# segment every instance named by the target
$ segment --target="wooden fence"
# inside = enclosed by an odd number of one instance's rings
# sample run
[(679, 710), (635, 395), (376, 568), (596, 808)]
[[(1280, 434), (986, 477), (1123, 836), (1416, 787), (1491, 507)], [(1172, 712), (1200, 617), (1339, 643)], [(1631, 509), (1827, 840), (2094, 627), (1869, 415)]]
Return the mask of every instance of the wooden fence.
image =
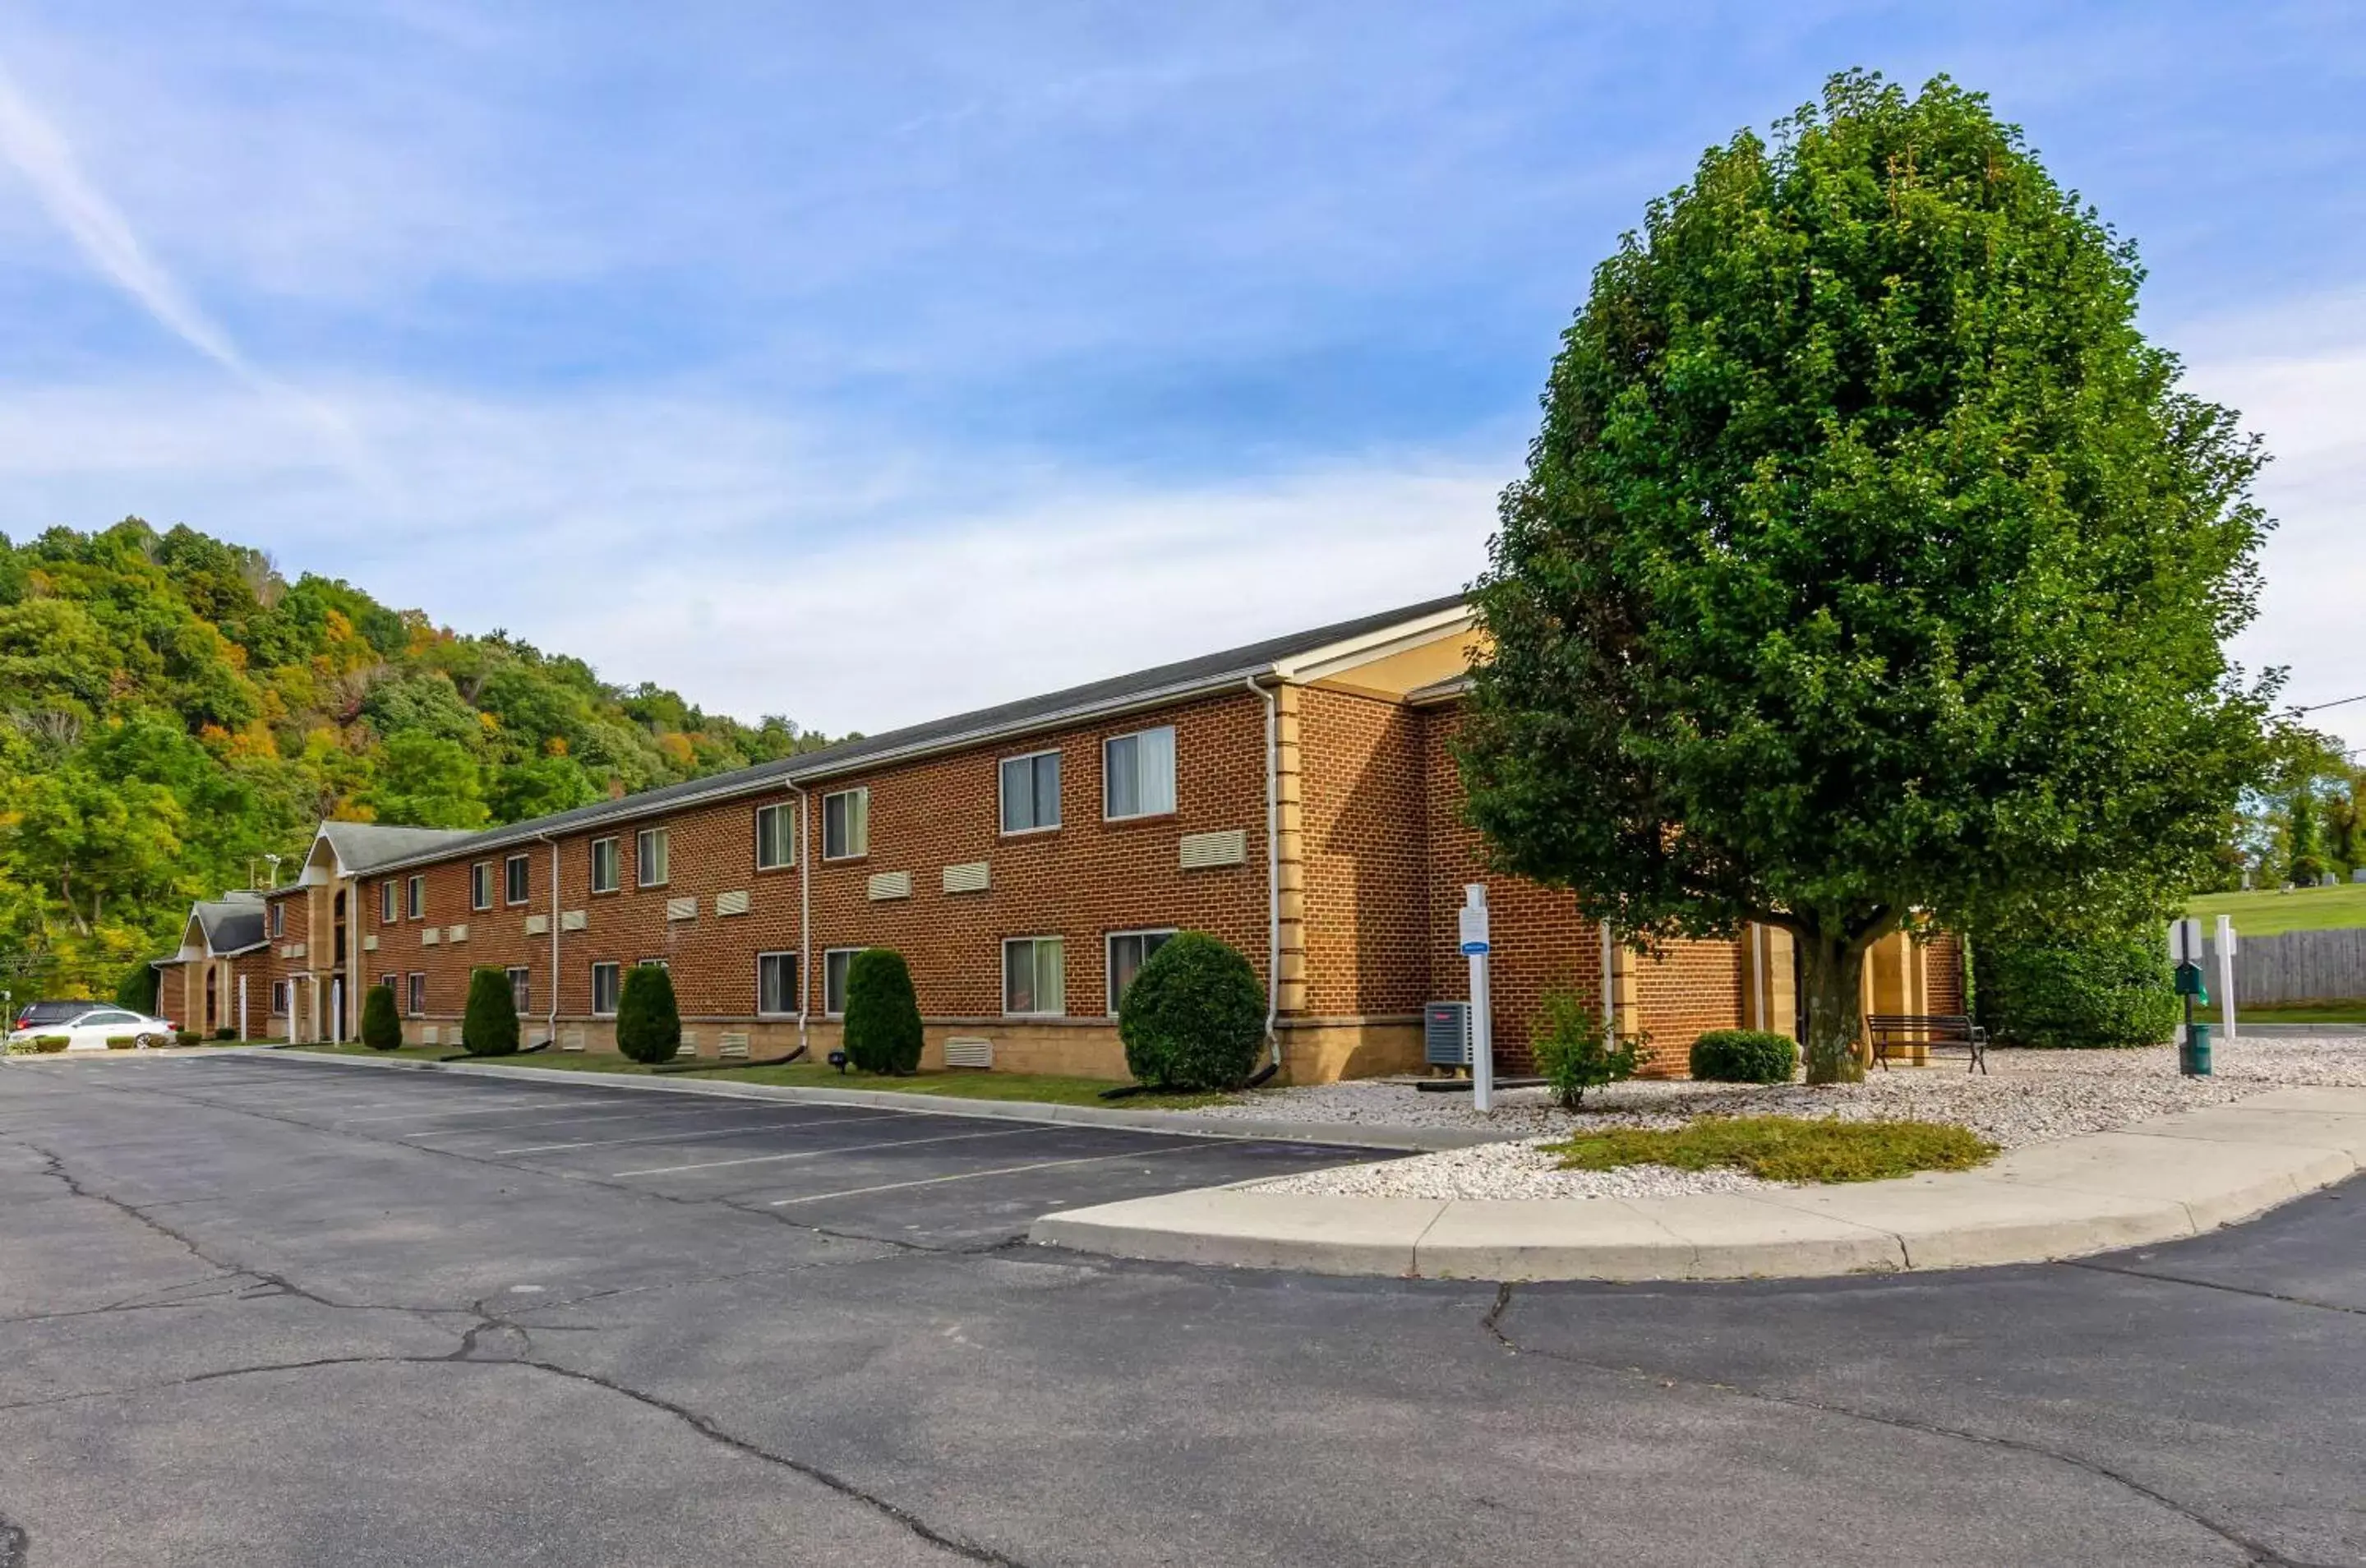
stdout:
[[(2238, 1010), (2243, 1005), (2366, 998), (2366, 928), (2307, 931), (2257, 937), (2243, 934), (2237, 927), (2234, 968), (2235, 988)], [(2203, 971), (2214, 990), (2219, 976), (2214, 931), (2204, 940), (2208, 955)]]

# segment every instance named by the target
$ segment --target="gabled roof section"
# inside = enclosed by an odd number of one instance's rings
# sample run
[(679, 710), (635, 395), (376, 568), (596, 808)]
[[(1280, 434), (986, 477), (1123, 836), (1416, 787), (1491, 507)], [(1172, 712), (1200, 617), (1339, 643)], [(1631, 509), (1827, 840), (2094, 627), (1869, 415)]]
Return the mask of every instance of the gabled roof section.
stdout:
[[(1386, 612), (844, 742), (808, 753), (643, 792), (473, 834), (456, 833), (411, 852), (377, 860), (366, 869), (377, 871), (445, 858), (451, 853), (493, 850), (647, 816), (691, 803), (727, 798), (816, 782), (898, 760), (1209, 693), (1251, 680), (1288, 679), (1288, 661), (1329, 649), (1349, 658), (1389, 644), (1401, 634), (1422, 639), (1442, 636), (1467, 619), (1464, 596), (1459, 593)], [(324, 822), (321, 832), (366, 825)], [(375, 829), (377, 832), (426, 830)]]
[(299, 886), (317, 885), (339, 876), (358, 875), (388, 863), (425, 856), (439, 849), (472, 837), (474, 830), (409, 827), (327, 819), (321, 824), (304, 864)]
[(231, 955), (265, 945), (265, 904), (261, 892), (233, 891), (216, 900), (202, 900), (194, 905), (185, 929), (180, 956), (183, 960)]

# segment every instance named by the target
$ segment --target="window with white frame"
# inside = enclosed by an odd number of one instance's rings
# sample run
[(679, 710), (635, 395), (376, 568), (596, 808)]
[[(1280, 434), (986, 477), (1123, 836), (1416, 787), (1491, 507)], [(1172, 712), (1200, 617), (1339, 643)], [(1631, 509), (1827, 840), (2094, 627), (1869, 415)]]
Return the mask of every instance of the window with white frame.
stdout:
[(470, 908), (477, 911), (490, 910), (493, 906), (493, 868), (490, 862), (474, 863), (470, 868)]
[(426, 975), (421, 972), (411, 972), (408, 976), (408, 996), (405, 1011), (411, 1016), (419, 1016), (423, 1014), (426, 1009)]
[(523, 852), (509, 856), (504, 863), (505, 900), (508, 905), (523, 905), (530, 897), (530, 855)]
[(379, 983), (388, 989), (392, 990), (397, 989), (399, 977), (396, 974), (387, 973), (381, 975)]
[(412, 919), (423, 919), (425, 910), (425, 875), (414, 874), (409, 878), (407, 885), (406, 910), (408, 917)]
[(1057, 936), (1007, 939), (1004, 943), (1004, 1013), (1016, 1016), (1058, 1016), (1065, 1013), (1065, 942)]
[(1000, 831), (1005, 834), (1029, 833), (1057, 828), (1061, 823), (1060, 798), (1061, 753), (1055, 750), (1002, 760), (999, 765)]
[(513, 1008), (522, 1017), (531, 1011), (530, 968), (523, 966), (511, 966), (505, 970), (512, 992)]
[(621, 986), (621, 966), (615, 962), (594, 962), (590, 968), (591, 992), (591, 1012), (596, 1016), (608, 1016), (616, 1013)]
[(637, 961), (637, 967), (655, 968), (664, 970), (670, 969), (669, 960), (663, 957), (648, 957)]
[(269, 934), (274, 940), (284, 936), (286, 906), (284, 902), (275, 901), (269, 905)]
[(848, 981), (851, 959), (861, 950), (852, 948), (826, 950), (824, 968), (824, 1013), (832, 1017), (841, 1016), (845, 1010)]
[(826, 795), (823, 801), (824, 858), (829, 860), (858, 858), (867, 854), (868, 788), (860, 787)]
[(758, 1013), (761, 1016), (786, 1016), (796, 1012), (799, 973), (796, 953), (792, 952), (774, 952), (757, 954)]
[(1112, 1016), (1119, 1014), (1124, 993), (1151, 954), (1177, 933), (1172, 928), (1109, 933), (1108, 940), (1108, 1012)]
[(390, 880), (380, 884), (380, 919), (382, 924), (392, 924), (398, 920), (397, 900), (398, 891), (396, 883)]
[(274, 980), (271, 985), (270, 1002), (270, 1012), (276, 1016), (286, 1016), (288, 1012), (289, 986), (287, 980)]
[(613, 837), (592, 840), (589, 847), (590, 867), (590, 887), (592, 894), (615, 892), (619, 886), (618, 840)]
[(797, 820), (794, 805), (783, 803), (760, 807), (755, 810), (756, 867), (760, 870), (781, 869), (795, 864)]
[(1167, 726), (1112, 738), (1104, 742), (1104, 818), (1115, 819), (1168, 814), (1176, 809), (1175, 770), (1175, 728)]
[(661, 886), (670, 881), (670, 829), (662, 826), (640, 829), (637, 835), (636, 861), (637, 885), (644, 887)]

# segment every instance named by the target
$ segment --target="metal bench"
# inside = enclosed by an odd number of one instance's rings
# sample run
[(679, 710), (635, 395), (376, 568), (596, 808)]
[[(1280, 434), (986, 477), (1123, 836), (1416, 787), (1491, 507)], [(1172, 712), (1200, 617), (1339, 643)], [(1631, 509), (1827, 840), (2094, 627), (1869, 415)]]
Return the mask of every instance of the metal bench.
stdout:
[(1873, 1056), (1887, 1070), (1893, 1048), (1919, 1047), (1928, 1050), (1962, 1050), (1968, 1055), (1966, 1073), (1976, 1068), (1985, 1076), (1988, 1072), (1985, 1056), (1988, 1042), (1987, 1031), (1966, 1015), (1912, 1015), (1876, 1014), (1867, 1016), (1865, 1023)]

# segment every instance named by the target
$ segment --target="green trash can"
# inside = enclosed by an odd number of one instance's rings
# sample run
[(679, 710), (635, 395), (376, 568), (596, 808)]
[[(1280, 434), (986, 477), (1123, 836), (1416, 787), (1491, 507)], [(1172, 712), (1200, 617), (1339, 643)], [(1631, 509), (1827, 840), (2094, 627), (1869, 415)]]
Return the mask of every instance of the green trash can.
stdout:
[(2210, 1076), (2212, 1072), (2212, 1024), (2198, 1021), (2188, 1025), (2185, 1040), (2180, 1048), (2180, 1071), (2186, 1076)]

